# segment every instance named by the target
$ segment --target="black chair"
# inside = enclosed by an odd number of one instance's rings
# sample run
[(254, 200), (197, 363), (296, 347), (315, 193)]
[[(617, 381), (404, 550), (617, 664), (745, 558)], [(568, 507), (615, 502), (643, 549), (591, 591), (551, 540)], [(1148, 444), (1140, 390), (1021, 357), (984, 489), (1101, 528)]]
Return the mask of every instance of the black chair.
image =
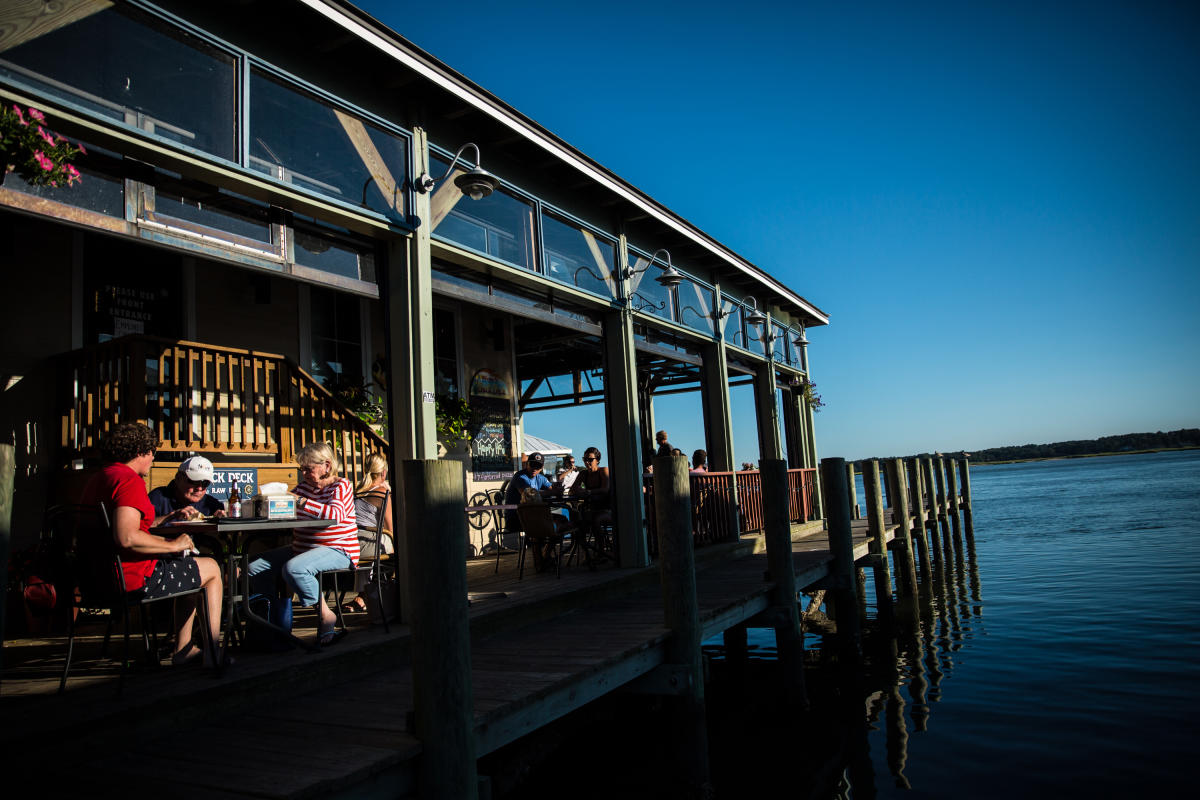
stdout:
[(145, 660), (157, 667), (159, 661), (157, 635), (150, 624), (146, 610), (151, 604), (197, 595), (196, 612), (204, 649), (208, 652), (213, 664), (218, 664), (215, 643), (211, 641), (203, 586), (148, 599), (143, 589), (127, 591), (120, 556), (116, 549), (112, 524), (103, 502), (94, 509), (82, 506), (68, 506), (62, 515), (74, 514), (73, 539), (68, 545), (67, 552), (74, 591), (69, 592), (67, 653), (58, 693), (65, 692), (73, 654), (76, 609), (101, 608), (109, 610), (110, 615), (102, 652), (106, 653), (113, 624), (119, 612), (123, 627), (124, 649), (117, 689), (118, 697), (123, 691), (124, 681), (130, 659), (130, 607), (138, 608)]
[[(559, 515), (554, 515), (549, 505), (539, 502), (526, 502), (521, 504), (517, 511), (524, 534), (524, 546), (520, 547), (519, 564), (519, 580), (523, 580), (523, 573), (526, 551), (531, 547), (544, 547), (548, 545), (553, 548), (557, 578), (561, 577), (562, 545), (565, 534), (573, 534), (578, 530)], [(556, 516), (562, 521), (555, 520)]]
[(324, 587), (324, 581), (327, 575), (333, 579), (332, 593), (336, 601), (333, 607), (341, 630), (346, 631), (342, 607), (349, 587), (339, 587), (339, 577), (351, 576), (350, 587), (359, 585), (358, 576), (366, 573), (366, 585), (373, 590), (365, 593), (374, 596), (386, 632), (390, 632), (388, 609), (384, 608), (382, 578), (383, 572), (388, 571), (394, 578), (395, 574), (393, 555), (383, 551), (384, 527), (384, 512), (390, 499), (390, 490), (365, 492), (356, 496), (356, 501), (363, 500), (374, 506), (376, 511), (376, 525), (372, 528), (359, 528), (368, 533), (367, 542), (374, 545), (374, 556), (360, 557), (357, 567), (321, 572), (318, 576), (322, 592), (328, 593)]

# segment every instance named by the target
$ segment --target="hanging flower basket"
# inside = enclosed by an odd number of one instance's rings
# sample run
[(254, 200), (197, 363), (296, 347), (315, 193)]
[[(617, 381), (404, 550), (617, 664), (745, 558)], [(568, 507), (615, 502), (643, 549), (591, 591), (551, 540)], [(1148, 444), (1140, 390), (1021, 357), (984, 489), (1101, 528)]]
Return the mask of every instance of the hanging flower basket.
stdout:
[(79, 171), (71, 162), (77, 155), (87, 152), (82, 145), (73, 144), (64, 137), (46, 128), (44, 114), (36, 109), (13, 105), (0, 108), (0, 164), (4, 168), (0, 175), (0, 183), (9, 172), (14, 172), (31, 185), (56, 187), (73, 185), (81, 179)]

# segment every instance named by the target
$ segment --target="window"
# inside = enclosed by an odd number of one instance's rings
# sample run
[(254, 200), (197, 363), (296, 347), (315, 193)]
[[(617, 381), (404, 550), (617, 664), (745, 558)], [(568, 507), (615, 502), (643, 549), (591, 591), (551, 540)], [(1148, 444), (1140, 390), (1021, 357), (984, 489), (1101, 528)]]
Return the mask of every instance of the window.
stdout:
[(694, 280), (686, 279), (678, 285), (677, 292), (679, 307), (679, 320), (681, 324), (710, 336), (714, 335), (714, 324), (712, 312), (714, 294), (712, 289)]
[(275, 243), (268, 208), (264, 205), (240, 196), (212, 187), (181, 179), (178, 175), (167, 173), (156, 173), (153, 185), (143, 185), (143, 204), (140, 220), (199, 235), (217, 238), (230, 243), (273, 252), (278, 258), (278, 248)]
[(373, 283), (376, 279), (373, 255), (369, 245), (336, 236), (319, 228), (297, 225), (294, 231), (293, 242), (294, 260), (296, 264), (341, 277)]
[(310, 290), (310, 313), (312, 336), (311, 375), (331, 391), (339, 387), (356, 387), (364, 384), (360, 299), (353, 295), (315, 287)]
[(433, 314), (434, 365), (435, 371), (435, 395), (456, 399), (461, 395), (460, 386), (456, 315), (448, 309), (434, 308)]
[(721, 313), (725, 315), (722, 322), (722, 336), (727, 344), (748, 350), (749, 349), (744, 330), (743, 310), (740, 304), (727, 296), (722, 296)]
[(615, 298), (617, 294), (617, 282), (612, 275), (616, 261), (616, 246), (607, 239), (545, 211), (542, 216), (542, 234), (544, 249), (544, 267), (546, 276), (608, 298)]
[[(462, 246), (501, 261), (530, 270), (535, 268), (533, 240), (534, 224), (534, 211), (533, 204), (501, 189), (477, 201), (457, 201), (461, 196), (449, 177), (435, 188), (431, 202), (433, 209), (432, 231), (435, 238)], [(435, 177), (443, 175), (449, 165), (449, 161), (430, 154), (430, 170)]]
[(236, 58), (125, 4), (89, 13), (76, 14), (76, 18), (60, 26), (32, 26), (7, 34), (12, 43), (0, 54), (0, 75), (82, 108), (98, 116), (130, 125), (154, 136), (231, 161), (237, 161), (236, 132)]
[(64, 186), (56, 187), (32, 185), (15, 178), (5, 181), (4, 187), (12, 190), (120, 219), (125, 218), (125, 202), (124, 181), (121, 177), (121, 157), (90, 144), (86, 144), (88, 155), (78, 157), (75, 162), (83, 179), (71, 187)]
[(793, 363), (792, 350), (790, 332), (787, 328), (776, 323), (772, 323), (773, 334), (774, 338), (772, 345), (773, 349), (774, 358), (781, 362), (789, 365)]
[(404, 186), (408, 177), (408, 146), (405, 138), (364, 121), (291, 86), (256, 68), (250, 78), (250, 167), (284, 182), (395, 218), (404, 217), (405, 193)]
[(629, 300), (632, 310), (655, 315), (671, 321), (675, 321), (675, 299), (672, 290), (659, 284), (654, 278), (660, 273), (658, 266), (650, 266), (650, 258), (631, 249), (628, 252), (629, 262), (627, 266), (635, 272), (629, 280), (630, 294)]

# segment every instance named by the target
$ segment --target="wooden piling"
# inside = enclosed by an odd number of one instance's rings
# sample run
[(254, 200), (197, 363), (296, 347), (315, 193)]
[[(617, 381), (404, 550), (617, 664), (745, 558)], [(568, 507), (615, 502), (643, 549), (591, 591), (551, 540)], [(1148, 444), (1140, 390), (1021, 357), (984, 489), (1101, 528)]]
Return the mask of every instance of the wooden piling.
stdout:
[(401, 464), (404, 491), (403, 522), (407, 548), (413, 612), (410, 616), (413, 706), (413, 733), (425, 744), (420, 761), (421, 796), (472, 799), (478, 796), (471, 676), (470, 635), (467, 612), (465, 480), (461, 463), (453, 460), (406, 460)]
[(893, 593), (885, 532), (885, 519), (878, 461), (869, 460), (862, 463), (862, 472), (867, 513), (868, 528), (870, 536), (870, 550), (873, 557), (874, 579), (877, 605), (881, 618), (891, 619), (893, 615)]
[(956, 547), (961, 551), (962, 530), (959, 514), (960, 506), (957, 482), (957, 460), (950, 457), (947, 461), (947, 483), (949, 499), (949, 513), (951, 520)]
[(915, 524), (911, 535), (914, 541), (918, 546), (920, 573), (924, 581), (928, 582), (932, 576), (929, 548), (929, 541), (926, 535), (926, 522), (927, 518), (925, 488), (919, 458), (907, 458), (907, 471), (912, 489), (915, 517)]
[(940, 454), (932, 458), (936, 485), (938, 509), (937, 517), (942, 539), (942, 543), (948, 557), (952, 557), (952, 541), (950, 533), (945, 478), (945, 460)]
[(933, 468), (933, 459), (929, 455), (921, 459), (921, 463), (927, 498), (929, 503), (927, 519), (925, 521), (925, 526), (929, 532), (931, 557), (940, 564), (942, 549), (938, 524), (938, 503)]
[(774, 587), (771, 597), (778, 654), (783, 674), (783, 699), (789, 706), (802, 707), (806, 704), (803, 663), (803, 641), (798, 608), (789, 514), (787, 463), (781, 459), (763, 459), (760, 463), (768, 568)]
[(665, 624), (672, 632), (668, 645), (668, 663), (686, 675), (688, 685), (666, 700), (673, 718), (671, 744), (685, 795), (703, 798), (709, 790), (709, 770), (702, 655), (701, 651), (702, 631), (700, 626), (695, 572), (689, 473), (685, 456), (660, 456), (653, 459), (656, 521)]
[[(9, 586), (8, 566), (11, 547), (11, 526), (13, 497), (15, 474), (15, 447), (10, 444), (0, 444), (0, 585)], [(0, 641), (6, 641), (6, 614), (7, 602), (0, 604)], [(0, 671), (3, 666), (1, 654), (0, 656)]]
[(969, 543), (973, 544), (973, 528), (972, 509), (969, 468), (969, 460), (965, 455), (959, 463), (959, 470), (961, 481), (961, 505), (966, 537)]
[(917, 593), (917, 583), (915, 562), (911, 532), (911, 517), (908, 501), (909, 495), (904, 464), (901, 459), (895, 458), (887, 461), (887, 468), (896, 487), (896, 522), (899, 526), (895, 538), (895, 545), (897, 580), (903, 594), (906, 598), (905, 607), (910, 614), (917, 613), (914, 599)]
[(846, 482), (849, 494), (849, 501), (852, 519), (861, 519), (861, 508), (857, 496), (857, 486), (855, 470), (855, 464), (849, 461), (846, 465)]
[(855, 607), (853, 580), (854, 572), (854, 560), (850, 510), (850, 497), (846, 484), (845, 459), (834, 457), (821, 459), (820, 466), (826, 519), (831, 554), (833, 558), (830, 576), (830, 593), (833, 598), (839, 639), (843, 648), (861, 655), (861, 631), (857, 613), (846, 613)]

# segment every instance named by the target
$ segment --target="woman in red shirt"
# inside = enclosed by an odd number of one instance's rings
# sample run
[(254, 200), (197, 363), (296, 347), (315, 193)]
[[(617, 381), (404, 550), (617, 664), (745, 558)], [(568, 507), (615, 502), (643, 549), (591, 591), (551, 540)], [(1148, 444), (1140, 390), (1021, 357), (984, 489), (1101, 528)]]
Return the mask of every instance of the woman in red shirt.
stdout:
[[(146, 597), (156, 597), (187, 588), (204, 587), (211, 642), (217, 643), (223, 589), (221, 568), (213, 558), (188, 555), (196, 549), (188, 533), (169, 539), (148, 533), (155, 520), (155, 510), (148, 497), (145, 483), (157, 449), (161, 442), (150, 428), (140, 423), (119, 423), (106, 435), (101, 445), (101, 452), (110, 463), (91, 479), (84, 490), (83, 503), (93, 508), (102, 503), (111, 521), (112, 542), (80, 542), (80, 546), (99, 565), (112, 563), (114, 553), (120, 553), (126, 591), (143, 590)], [(206, 663), (210, 655), (192, 643), (195, 596), (178, 599), (175, 617), (177, 622), (173, 662), (177, 664), (188, 662), (203, 655)]]
[(332, 570), (354, 568), (359, 560), (359, 545), (353, 487), (347, 479), (338, 477), (336, 456), (329, 443), (312, 443), (298, 451), (296, 458), (301, 476), (300, 482), (295, 489), (297, 514), (302, 517), (335, 521), (328, 527), (320, 530), (296, 529), (291, 545), (263, 553), (249, 565), (249, 574), (255, 581), (255, 591), (260, 593), (271, 588), (270, 576), (281, 575), (288, 589), (298, 596), (300, 603), (314, 608), (318, 613), (318, 644), (329, 645), (339, 640), (344, 632), (334, 631), (337, 617), (327, 604), (320, 590), (318, 573)]

